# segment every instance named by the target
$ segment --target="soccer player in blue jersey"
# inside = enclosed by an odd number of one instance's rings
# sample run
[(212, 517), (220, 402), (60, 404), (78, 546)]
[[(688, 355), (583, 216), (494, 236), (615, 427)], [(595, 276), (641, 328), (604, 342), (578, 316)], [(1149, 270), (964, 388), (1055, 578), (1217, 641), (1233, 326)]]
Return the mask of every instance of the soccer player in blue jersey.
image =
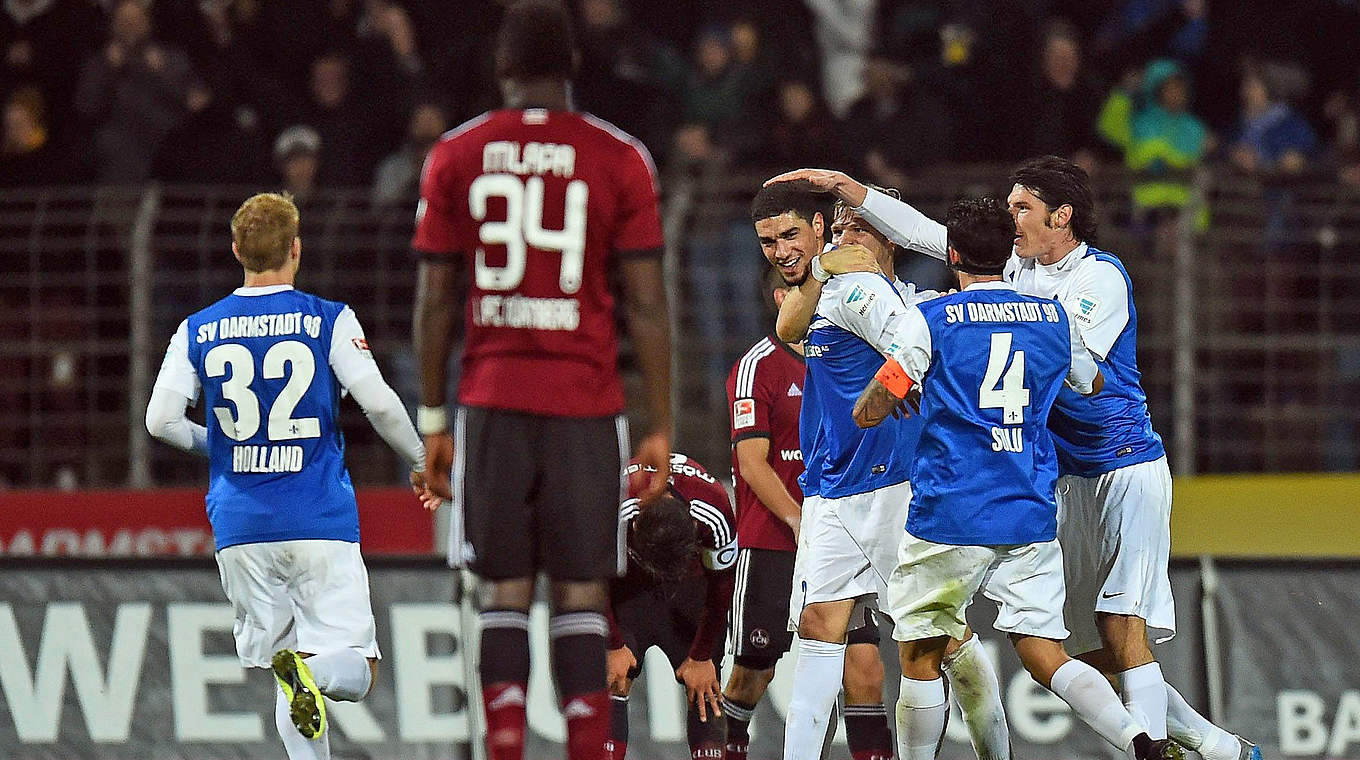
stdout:
[[(1144, 721), (1154, 739), (1168, 736), (1210, 760), (1261, 760), (1258, 747), (1201, 717), (1165, 679), (1148, 643), (1149, 628), (1158, 643), (1175, 634), (1174, 604), (1168, 574), (1170, 535), (1171, 479), (1162, 441), (1152, 427), (1136, 359), (1137, 321), (1130, 278), (1117, 257), (1092, 245), (1098, 225), (1088, 176), (1076, 163), (1047, 155), (1027, 161), (1013, 171), (1007, 204), (1014, 220), (1012, 250), (1003, 277), (1021, 293), (1059, 300), (1065, 307), (1104, 370), (1106, 391), (1089, 400), (1067, 389), (1060, 392), (1049, 424), (1057, 447), (1059, 524), (1067, 584), (1066, 621), (1072, 632), (1069, 649), (1119, 682), (1125, 704)], [(899, 244), (944, 260), (948, 249), (947, 228), (902, 201), (874, 190), (838, 171), (803, 169), (774, 177), (769, 182), (800, 181), (836, 195)]]
[[(807, 369), (800, 420), (800, 434), (805, 470), (799, 481), (804, 495), (789, 617), (799, 634), (799, 649), (786, 725), (784, 759), (818, 758), (830, 714), (840, 687), (850, 620), (862, 620), (866, 609), (877, 609), (886, 590), (887, 577), (895, 563), (895, 539), (911, 494), (906, 472), (920, 427), (916, 420), (903, 418), (866, 432), (857, 428), (849, 416), (853, 401), (889, 350), (883, 329), (906, 309), (907, 303), (885, 276), (877, 273), (855, 273), (824, 285), (804, 346)], [(751, 216), (763, 253), (789, 285), (799, 286), (812, 274), (812, 260), (821, 250), (825, 221), (809, 188), (794, 184), (762, 188), (752, 202)]]
[[(377, 673), (378, 648), (365, 568), (360, 555), (358, 515), (353, 487), (344, 463), (344, 440), (337, 421), (339, 400), (345, 392), (354, 396), (375, 428), (411, 468), (411, 483), (422, 492), (424, 448), (399, 398), (382, 378), (353, 311), (348, 306), (293, 289), (301, 252), (298, 209), (287, 196), (260, 193), (246, 200), (231, 219), (232, 251), (244, 270), (244, 287), (182, 321), (171, 339), (145, 416), (149, 433), (168, 444), (210, 458), (210, 484), (206, 500), (223, 587), (235, 613), (234, 633), (239, 661), (245, 667), (273, 668), (277, 683), (275, 722), (291, 760), (330, 757), (323, 697), (354, 702), (366, 696)], [(209, 409), (206, 428), (187, 420), (184, 410), (202, 395)]]
[(898, 705), (898, 752), (901, 760), (932, 760), (948, 717), (941, 665), (950, 638), (965, 635), (965, 609), (979, 589), (1000, 606), (995, 628), (1009, 634), (1024, 666), (1037, 681), (1054, 692), (1105, 739), (1139, 760), (1169, 756), (1169, 741), (1151, 739), (1097, 670), (1064, 652), (1062, 551), (1057, 540), (1056, 458), (1047, 420), (1062, 386), (1086, 396), (1101, 390), (1102, 374), (1058, 301), (1019, 294), (1002, 277), (1015, 227), (1006, 209), (994, 198), (955, 202), (948, 212), (948, 263), (960, 274), (960, 292), (919, 303), (885, 326), (891, 338), (890, 359), (855, 403), (854, 418), (861, 427), (881, 424), (913, 386), (920, 386), (923, 428), (911, 469), (912, 499), (888, 593), (903, 672)]

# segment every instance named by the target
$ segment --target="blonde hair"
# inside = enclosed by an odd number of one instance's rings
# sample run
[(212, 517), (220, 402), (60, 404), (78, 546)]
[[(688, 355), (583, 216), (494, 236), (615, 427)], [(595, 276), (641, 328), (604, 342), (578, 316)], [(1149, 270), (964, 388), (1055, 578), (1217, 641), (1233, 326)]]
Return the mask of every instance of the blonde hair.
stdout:
[(232, 238), (242, 265), (250, 272), (261, 272), (279, 269), (287, 262), (291, 249), (292, 241), (298, 236), (299, 224), (299, 212), (290, 194), (260, 193), (249, 198), (242, 203), (231, 219)]

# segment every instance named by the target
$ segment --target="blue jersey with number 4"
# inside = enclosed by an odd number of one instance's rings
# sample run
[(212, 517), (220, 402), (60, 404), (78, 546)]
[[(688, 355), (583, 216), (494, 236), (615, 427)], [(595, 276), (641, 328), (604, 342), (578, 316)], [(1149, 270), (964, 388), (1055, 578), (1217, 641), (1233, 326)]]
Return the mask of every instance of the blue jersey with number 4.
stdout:
[(1047, 425), (1049, 413), (1072, 365), (1072, 342), (1067, 315), (1057, 302), (1004, 290), (967, 290), (918, 304), (931, 336), (930, 365), (923, 378), (921, 409), (923, 428), (911, 470), (913, 493), (906, 529), (918, 538), (942, 544), (999, 546), (1042, 542), (1056, 538), (1056, 455)]
[(345, 305), (291, 289), (264, 295), (231, 295), (187, 318), (189, 358), (202, 384), (211, 478), (205, 503), (218, 550), (236, 544), (302, 539), (360, 540), (354, 491), (344, 463), (344, 440), (336, 421), (341, 388), (329, 362), (332, 328)]

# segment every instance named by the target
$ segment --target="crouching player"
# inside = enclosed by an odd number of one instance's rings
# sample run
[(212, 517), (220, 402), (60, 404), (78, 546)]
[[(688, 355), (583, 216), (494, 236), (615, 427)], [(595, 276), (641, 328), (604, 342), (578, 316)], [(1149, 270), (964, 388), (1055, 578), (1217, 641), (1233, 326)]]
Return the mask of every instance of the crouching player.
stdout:
[(721, 691), (718, 669), (733, 589), (737, 547), (734, 515), (725, 489), (700, 464), (678, 452), (671, 457), (667, 495), (643, 509), (637, 498), (653, 470), (634, 460), (628, 466), (629, 498), (620, 505), (619, 525), (626, 538), (628, 565), (626, 575), (612, 583), (610, 596), (611, 632), (607, 661), (609, 689), (614, 701), (611, 736), (605, 747), (607, 760), (623, 760), (628, 738), (628, 695), (641, 670), (643, 655), (653, 646), (660, 648), (674, 668), (676, 680), (685, 686), (688, 703), (687, 736), (693, 760), (723, 758), (724, 730), (720, 709)]
[[(344, 439), (336, 419), (342, 392), (352, 394), (378, 432), (412, 468), (411, 480), (418, 492), (423, 489), (423, 446), (399, 398), (384, 381), (350, 307), (293, 289), (301, 252), (298, 209), (287, 196), (261, 193), (246, 200), (231, 219), (232, 250), (244, 270), (244, 287), (183, 321), (170, 342), (148, 406), (146, 422), (150, 434), (170, 445), (210, 458), (210, 484), (206, 498), (223, 588), (235, 611), (234, 638), (242, 666), (273, 668), (278, 685), (275, 721), (290, 760), (330, 757), (323, 697), (356, 702), (367, 694), (377, 673), (378, 650), (366, 571), (360, 555), (358, 517), (354, 491), (344, 462)], [(209, 408), (206, 429), (186, 419), (185, 408), (201, 395)]]

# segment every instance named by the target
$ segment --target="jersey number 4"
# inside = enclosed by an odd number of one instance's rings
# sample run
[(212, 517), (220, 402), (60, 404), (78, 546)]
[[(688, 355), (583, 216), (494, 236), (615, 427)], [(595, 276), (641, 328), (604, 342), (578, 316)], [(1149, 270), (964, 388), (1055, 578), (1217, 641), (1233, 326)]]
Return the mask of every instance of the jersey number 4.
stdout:
[[(315, 375), (315, 359), (307, 345), (294, 339), (275, 343), (263, 356), (261, 376), (266, 379), (289, 378), (267, 413), (267, 439), (274, 441), (320, 437), (320, 423), (317, 417), (293, 418), (292, 413), (309, 388)], [(248, 440), (258, 432), (261, 419), (260, 401), (249, 385), (254, 379), (255, 366), (253, 354), (244, 345), (228, 343), (215, 346), (204, 357), (205, 375), (214, 378), (230, 375), (221, 384), (221, 395), (236, 406), (236, 417), (228, 407), (214, 407), (213, 412), (224, 434), (236, 441)]]
[[(475, 281), (479, 289), (497, 291), (514, 290), (524, 279), (528, 247), (543, 251), (559, 251), (561, 255), (559, 283), (562, 294), (574, 294), (581, 288), (585, 255), (588, 188), (583, 179), (572, 180), (566, 187), (564, 202), (564, 223), (561, 230), (548, 230), (543, 228), (544, 182), (541, 177), (530, 177), (525, 180), (511, 174), (484, 174), (474, 179), (469, 189), (469, 210), (473, 219), (480, 222), (479, 235), (482, 244), (503, 245), (506, 251), (506, 263), (500, 267), (486, 264), (485, 250), (478, 247), (475, 258)], [(485, 221), (489, 198), (504, 198), (506, 205), (505, 221)]]
[(1022, 424), (1024, 417), (1024, 408), (1030, 403), (1030, 391), (1025, 386), (1025, 353), (1022, 349), (1011, 353), (1013, 334), (1008, 332), (992, 333), (988, 363), (979, 393), (979, 405), (981, 409), (1002, 408), (1003, 424)]

